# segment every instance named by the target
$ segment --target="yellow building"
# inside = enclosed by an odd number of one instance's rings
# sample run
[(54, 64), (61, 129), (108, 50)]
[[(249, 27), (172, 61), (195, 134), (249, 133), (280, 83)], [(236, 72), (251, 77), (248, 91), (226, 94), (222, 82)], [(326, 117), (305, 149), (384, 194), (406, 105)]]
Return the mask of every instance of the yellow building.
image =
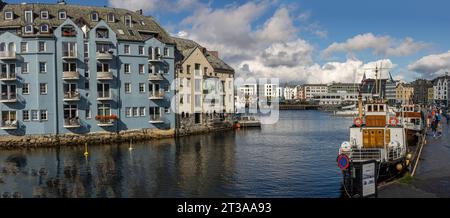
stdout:
[(399, 83), (396, 88), (396, 99), (397, 103), (409, 103), (412, 99), (414, 91), (414, 89), (412, 85), (407, 84), (403, 83)]
[(433, 102), (434, 98), (434, 87), (430, 87), (432, 88), (428, 88), (428, 101), (429, 103)]

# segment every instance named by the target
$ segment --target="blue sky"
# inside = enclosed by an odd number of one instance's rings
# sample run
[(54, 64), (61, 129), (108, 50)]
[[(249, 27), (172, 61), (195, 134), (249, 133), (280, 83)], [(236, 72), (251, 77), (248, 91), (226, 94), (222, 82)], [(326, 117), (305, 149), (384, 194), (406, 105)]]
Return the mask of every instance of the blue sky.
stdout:
[[(392, 66), (391, 72), (398, 78), (409, 81), (419, 77), (430, 78), (450, 69), (450, 21), (450, 1), (440, 0), (414, 1), (396, 1), (380, 0), (371, 2), (358, 0), (332, 1), (318, 0), (265, 0), (251, 1), (237, 0), (233, 1), (205, 0), (68, 0), (70, 4), (125, 7), (132, 9), (143, 8), (146, 14), (154, 16), (170, 33), (195, 40), (212, 50), (219, 50), (221, 57), (230, 63), (239, 74), (245, 75), (273, 77), (277, 76), (286, 81), (319, 82), (342, 81), (354, 77), (353, 69), (356, 68), (359, 77), (374, 62), (379, 63), (381, 59), (386, 66)], [(57, 0), (43, 0), (35, 1), (29, 0), (25, 2), (55, 3)], [(7, 3), (18, 3), (23, 2), (10, 0)]]

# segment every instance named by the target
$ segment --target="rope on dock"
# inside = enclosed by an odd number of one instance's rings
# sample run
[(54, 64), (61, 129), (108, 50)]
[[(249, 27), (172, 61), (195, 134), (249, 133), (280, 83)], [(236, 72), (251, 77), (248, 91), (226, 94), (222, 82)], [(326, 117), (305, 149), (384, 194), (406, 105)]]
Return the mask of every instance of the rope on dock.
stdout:
[(413, 169), (411, 175), (411, 177), (414, 177), (418, 164), (418, 162), (419, 162), (423, 147), (425, 143), (426, 137), (426, 133), (425, 133), (423, 138), (421, 138), (421, 141), (418, 155), (417, 155)]

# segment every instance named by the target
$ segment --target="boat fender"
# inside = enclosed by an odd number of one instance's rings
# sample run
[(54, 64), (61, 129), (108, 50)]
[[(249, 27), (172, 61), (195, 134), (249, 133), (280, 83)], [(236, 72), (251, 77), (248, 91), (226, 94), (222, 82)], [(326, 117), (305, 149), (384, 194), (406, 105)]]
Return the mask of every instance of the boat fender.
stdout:
[(355, 126), (359, 127), (362, 126), (362, 122), (363, 123), (361, 118), (357, 118), (353, 120), (355, 121), (354, 122)]
[(389, 121), (389, 124), (392, 126), (397, 126), (398, 122), (398, 119), (395, 117), (391, 117)]

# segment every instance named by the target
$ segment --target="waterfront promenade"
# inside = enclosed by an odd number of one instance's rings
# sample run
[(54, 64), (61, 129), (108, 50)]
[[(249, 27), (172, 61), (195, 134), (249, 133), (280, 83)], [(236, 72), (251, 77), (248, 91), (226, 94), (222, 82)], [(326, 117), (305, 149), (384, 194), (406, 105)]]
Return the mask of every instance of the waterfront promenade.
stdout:
[(419, 161), (416, 173), (412, 180), (410, 181), (401, 180), (389, 185), (379, 188), (379, 198), (409, 198), (450, 197), (450, 125), (447, 125), (444, 119), (443, 128), (443, 136), (435, 139), (431, 136), (427, 136), (427, 144), (424, 146), (421, 157)]

